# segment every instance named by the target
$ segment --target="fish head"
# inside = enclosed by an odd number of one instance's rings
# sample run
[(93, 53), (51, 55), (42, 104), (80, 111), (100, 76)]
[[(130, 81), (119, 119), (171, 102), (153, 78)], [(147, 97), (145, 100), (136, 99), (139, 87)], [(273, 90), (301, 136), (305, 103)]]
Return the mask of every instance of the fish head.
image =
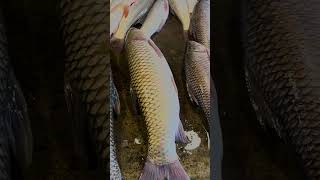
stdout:
[(147, 36), (146, 36), (142, 30), (132, 27), (133, 28), (130, 28), (126, 36), (126, 42), (129, 42), (135, 40), (148, 40)]
[(188, 51), (191, 52), (206, 52), (207, 54), (208, 50), (204, 45), (203, 45), (195, 41), (188, 41), (187, 48)]

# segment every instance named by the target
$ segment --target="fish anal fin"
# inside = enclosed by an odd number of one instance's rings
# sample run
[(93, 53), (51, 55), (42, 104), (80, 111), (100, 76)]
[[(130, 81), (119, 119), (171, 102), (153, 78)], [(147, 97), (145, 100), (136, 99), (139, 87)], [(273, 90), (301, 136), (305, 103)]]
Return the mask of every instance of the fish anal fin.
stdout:
[(190, 141), (189, 140), (185, 133), (182, 122), (181, 121), (180, 119), (179, 122), (179, 123), (177, 131), (175, 137), (175, 142), (178, 143), (186, 144)]
[(187, 91), (190, 99), (194, 104), (198, 106), (199, 104), (191, 89), (188, 84), (189, 83), (186, 83)]

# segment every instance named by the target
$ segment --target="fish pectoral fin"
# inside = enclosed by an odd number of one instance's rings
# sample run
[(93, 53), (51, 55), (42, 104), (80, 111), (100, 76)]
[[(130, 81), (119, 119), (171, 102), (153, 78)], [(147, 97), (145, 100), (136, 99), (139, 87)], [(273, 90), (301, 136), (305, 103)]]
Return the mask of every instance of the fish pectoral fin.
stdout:
[(136, 115), (140, 115), (141, 113), (139, 110), (139, 108), (137, 96), (135, 92), (132, 87), (133, 86), (130, 86), (130, 90), (132, 105), (133, 113)]
[(197, 100), (192, 92), (190, 87), (189, 87), (188, 83), (186, 83), (187, 91), (190, 99), (192, 103), (193, 103), (198, 106), (199, 106), (199, 104)]
[(184, 130), (183, 125), (180, 119), (179, 122), (179, 123), (177, 131), (175, 137), (175, 142), (178, 143), (186, 144), (190, 142), (190, 141), (186, 135)]
[(88, 144), (86, 135), (88, 134), (88, 128), (87, 130), (88, 125), (86, 109), (84, 105), (81, 101), (80, 93), (79, 93), (74, 89), (72, 87), (70, 83), (66, 83), (65, 88), (65, 96), (68, 112), (69, 119), (71, 119), (71, 127), (73, 142), (72, 142), (74, 147), (75, 155), (77, 158), (85, 160), (86, 163), (87, 161), (88, 153), (87, 144)]

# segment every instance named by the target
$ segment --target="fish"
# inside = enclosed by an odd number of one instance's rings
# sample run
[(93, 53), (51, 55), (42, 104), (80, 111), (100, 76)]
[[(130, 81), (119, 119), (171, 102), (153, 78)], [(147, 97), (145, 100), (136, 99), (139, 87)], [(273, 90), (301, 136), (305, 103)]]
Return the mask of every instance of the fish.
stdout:
[(319, 180), (320, 174), (320, 146), (319, 142), (320, 126), (320, 66), (319, 62), (320, 56), (319, 52), (320, 48), (319, 38), (320, 26), (320, 1), (299, 1), (245, 0), (243, 3), (243, 10), (240, 21), (245, 22), (242, 28), (243, 34), (242, 38), (244, 50), (244, 68), (248, 91), (252, 106), (256, 113), (256, 117), (261, 126), (265, 128), (266, 132), (276, 135), (287, 144), (296, 155), (299, 160), (299, 166), (304, 173), (305, 177), (301, 179), (315, 180)]
[(122, 17), (123, 17), (125, 9), (126, 6), (124, 4), (120, 3), (119, 4), (110, 10), (110, 38), (113, 35), (118, 28), (120, 22)]
[[(108, 116), (110, 101), (110, 73), (111, 69), (110, 64), (109, 25), (110, 17), (108, 12), (110, 9), (108, 0), (100, 0), (78, 1), (62, 0), (60, 6), (61, 23), (62, 29), (62, 34), (65, 50), (65, 73), (64, 71), (65, 96), (66, 102), (72, 125), (72, 129), (74, 149), (75, 156), (84, 161), (88, 161), (89, 152), (88, 147), (92, 148), (95, 151), (93, 157), (98, 161), (97, 166), (102, 169), (107, 177), (110, 177), (110, 143), (110, 139), (109, 135), (110, 127), (109, 116)], [(90, 143), (86, 142), (85, 139), (89, 139)]]
[(189, 37), (187, 36), (190, 26), (190, 16), (188, 7), (187, 0), (167, 0), (169, 1), (169, 5), (172, 13), (179, 19), (182, 24), (183, 29), (184, 33), (184, 38), (186, 39)]
[(139, 179), (141, 180), (160, 179), (168, 178), (169, 179), (175, 179), (188, 180), (190, 179), (180, 162), (176, 149), (175, 141), (178, 139), (182, 142), (187, 140), (179, 115), (180, 108), (177, 89), (172, 74), (169, 66), (163, 55), (159, 49), (151, 39), (147, 38), (141, 30), (131, 27), (126, 38), (125, 52), (127, 56), (128, 60), (130, 76), (130, 84), (136, 95), (138, 100), (140, 109), (146, 123), (148, 135), (148, 152), (147, 159), (145, 163), (143, 171)]
[(209, 49), (210, 49), (210, 1), (208, 0), (200, 0), (196, 5), (194, 9), (194, 11), (191, 18), (191, 29), (190, 27), (191, 40), (195, 41), (204, 45)]
[(153, 5), (148, 14), (141, 28), (140, 28), (146, 35), (146, 36), (150, 38), (155, 32), (160, 32), (162, 28), (166, 22), (167, 19), (169, 14), (169, 7), (168, 0), (157, 0)]
[(207, 122), (209, 126), (210, 140), (211, 150), (212, 166), (211, 164), (212, 179), (221, 179), (222, 174), (221, 167), (222, 169), (223, 147), (223, 142), (220, 122), (217, 99), (217, 94), (215, 89), (214, 82), (211, 76), (210, 69), (210, 56), (207, 48), (203, 45), (197, 42), (193, 41), (188, 41), (187, 46), (184, 67), (186, 79), (186, 83), (187, 91), (192, 102), (193, 102), (201, 108), (205, 115)]
[(113, 1), (109, 4), (111, 4), (110, 11), (110, 36), (112, 37), (113, 35), (117, 30), (119, 26), (119, 24), (123, 16), (128, 16), (130, 4), (135, 3), (136, 0), (116, 0), (118, 1)]
[(193, 12), (195, 6), (198, 2), (200, 0), (187, 0), (187, 3), (190, 16)]
[(118, 5), (124, 2), (124, 1), (128, 1), (126, 0), (110, 0), (110, 9), (112, 9)]
[(203, 45), (194, 41), (188, 41), (185, 61), (185, 65), (186, 85), (189, 96), (192, 101), (199, 105), (205, 114), (208, 121), (210, 120), (210, 86), (211, 79), (210, 70), (210, 57), (207, 48)]
[(110, 80), (111, 91), (111, 95), (110, 114), (110, 179), (115, 180), (120, 180), (124, 179), (122, 175), (120, 167), (117, 159), (116, 148), (115, 138), (114, 131), (114, 125), (115, 115), (120, 115), (120, 102), (118, 93), (112, 78)]
[(151, 7), (154, 1), (155, 0), (134, 0), (127, 8), (127, 12), (121, 19), (117, 30), (114, 34), (111, 39), (111, 44), (114, 51), (120, 53), (123, 49), (124, 45), (124, 41), (126, 34), (130, 27), (136, 23), (136, 22), (144, 17)]
[(2, 180), (21, 179), (23, 172), (32, 162), (33, 140), (29, 116), (27, 106), (22, 90), (16, 77), (8, 55), (6, 33), (2, 16), (0, 18), (0, 50), (1, 54), (0, 59), (0, 179)]

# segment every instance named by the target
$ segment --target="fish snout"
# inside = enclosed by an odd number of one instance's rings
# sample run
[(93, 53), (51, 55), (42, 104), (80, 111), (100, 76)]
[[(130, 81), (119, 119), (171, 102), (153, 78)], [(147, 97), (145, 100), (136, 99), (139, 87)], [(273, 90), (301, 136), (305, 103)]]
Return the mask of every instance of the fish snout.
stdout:
[(112, 37), (114, 38), (111, 38), (110, 43), (111, 41), (111, 48), (117, 53), (121, 53), (123, 51), (124, 45), (124, 39), (120, 39), (116, 38)]

